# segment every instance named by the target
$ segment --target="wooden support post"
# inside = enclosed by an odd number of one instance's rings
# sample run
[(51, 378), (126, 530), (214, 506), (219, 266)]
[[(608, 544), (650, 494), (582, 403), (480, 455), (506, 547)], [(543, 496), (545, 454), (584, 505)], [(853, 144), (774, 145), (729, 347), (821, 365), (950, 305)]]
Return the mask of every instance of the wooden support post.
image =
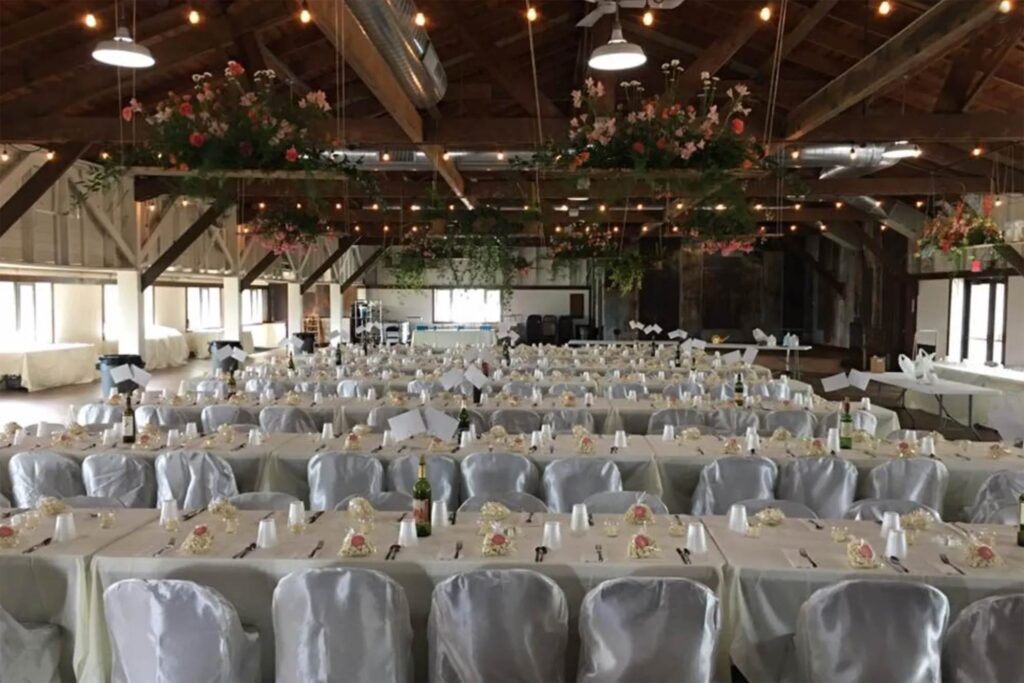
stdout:
[(0, 238), (40, 200), (45, 193), (54, 185), (89, 148), (91, 142), (71, 142), (54, 149), (55, 157), (39, 168), (0, 208)]
[(228, 207), (228, 203), (217, 200), (163, 253), (156, 259), (142, 275), (141, 286), (144, 289), (154, 284), (161, 274), (170, 266), (221, 216)]
[(310, 289), (345, 253), (345, 252), (359, 240), (359, 235), (354, 236), (348, 236), (339, 239), (338, 246), (303, 282), (301, 286), (301, 292), (304, 293)]

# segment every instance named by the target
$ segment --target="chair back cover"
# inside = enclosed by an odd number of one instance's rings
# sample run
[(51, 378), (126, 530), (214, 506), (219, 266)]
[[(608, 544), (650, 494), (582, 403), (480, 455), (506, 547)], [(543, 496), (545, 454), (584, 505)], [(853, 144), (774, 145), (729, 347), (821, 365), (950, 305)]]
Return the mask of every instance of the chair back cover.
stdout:
[(67, 497), (63, 499), (64, 503), (71, 508), (92, 509), (116, 509), (125, 507), (117, 498), (83, 495)]
[(399, 584), (379, 571), (359, 568), (324, 568), (298, 571), (287, 575), (278, 582), (273, 599), (276, 665), (276, 683), (309, 683), (317, 681), (335, 683), (411, 683), (413, 671), (411, 658), (412, 630), (406, 594)]
[(428, 624), (429, 662), (429, 680), (433, 683), (462, 683), (468, 681), (501, 681), (505, 683), (559, 683), (565, 680), (565, 665), (568, 610), (563, 592), (551, 579), (529, 570), (512, 569), (508, 570), (481, 570), (457, 574), (439, 583), (434, 590)]
[(732, 503), (755, 498), (774, 499), (774, 488), (777, 475), (777, 466), (769, 459), (758, 456), (727, 456), (719, 459), (703, 468), (693, 498), (692, 512), (696, 515), (725, 515)]
[(858, 474), (855, 466), (844, 459), (834, 456), (808, 457), (788, 460), (780, 466), (777, 494), (779, 498), (802, 503), (814, 511), (819, 517), (841, 519), (852, 503), (856, 492), (857, 478)]
[(670, 409), (656, 410), (648, 420), (647, 434), (662, 434), (665, 425), (671, 425), (677, 429), (693, 426), (701, 427), (706, 425), (704, 417), (701, 411), (692, 409)]
[(118, 453), (101, 453), (88, 456), (82, 463), (82, 475), (87, 496), (113, 498), (119, 501), (123, 506), (133, 508), (152, 508), (156, 506), (156, 492), (157, 488), (153, 462), (147, 459)]
[(354, 494), (363, 495), (381, 491), (383, 487), (383, 467), (377, 459), (365, 455), (330, 452), (316, 454), (308, 463), (307, 474), (310, 490), (310, 504), (312, 510), (330, 510), (347, 497)]
[(506, 383), (502, 389), (502, 393), (512, 396), (529, 397), (532, 395), (534, 387), (533, 383), (518, 381), (511, 381)]
[(590, 432), (594, 432), (594, 419), (592, 414), (588, 410), (582, 409), (562, 409), (555, 411), (551, 411), (545, 414), (541, 423), (551, 426), (554, 432), (559, 433), (571, 433), (575, 426), (581, 426)]
[(760, 431), (771, 434), (778, 428), (784, 428), (791, 432), (795, 438), (812, 438), (815, 433), (816, 420), (814, 414), (807, 410), (778, 410), (770, 412), (763, 416)]
[(934, 435), (935, 432), (924, 430), (900, 429), (889, 433), (884, 439), (888, 442), (895, 442), (902, 441), (919, 440), (925, 436)]
[[(63, 432), (66, 426), (62, 424), (42, 421), (28, 426), (24, 429), (27, 436), (38, 436), (40, 432), (40, 428), (44, 429), (44, 434), (50, 434)], [(84, 425), (82, 426), (103, 427), (102, 423), (95, 425)]]
[(536, 466), (522, 454), (488, 452), (472, 454), (463, 459), (460, 465), (462, 477), (462, 496), (464, 500), (476, 496), (490, 496), (507, 492), (519, 491), (533, 494), (538, 491), (539, 476)]
[(979, 523), (1016, 526), (1020, 524), (1019, 503), (1012, 503), (991, 511), (984, 516), (981, 520), (973, 523)]
[(302, 433), (315, 433), (319, 430), (312, 416), (304, 409), (293, 406), (267, 406), (260, 411), (259, 418), (260, 427), (269, 432)]
[(422, 391), (426, 391), (432, 395), (436, 395), (444, 391), (444, 387), (439, 381), (424, 379), (411, 380), (407, 385), (407, 393), (415, 395), (419, 395)]
[(811, 519), (819, 517), (814, 510), (801, 503), (789, 500), (779, 499), (771, 499), (756, 498), (736, 502), (746, 508), (748, 515), (753, 515), (767, 508), (777, 508), (783, 512), (786, 517), (806, 519)]
[(648, 395), (649, 391), (646, 385), (642, 383), (634, 383), (624, 382), (609, 385), (606, 391), (606, 397), (609, 399), (626, 399), (630, 392), (636, 392), (638, 399), (642, 399)]
[(394, 491), (379, 491), (363, 494), (352, 494), (335, 505), (333, 510), (342, 511), (347, 510), (349, 502), (354, 498), (361, 497), (367, 500), (375, 510), (393, 512), (413, 512), (413, 497), (406, 493)]
[(656, 495), (641, 491), (603, 491), (588, 496), (583, 502), (587, 507), (588, 512), (596, 514), (623, 514), (631, 507), (638, 504), (644, 504), (651, 508), (652, 512), (657, 515), (668, 515), (669, 511), (665, 503)]
[(709, 588), (692, 580), (681, 578), (628, 577), (606, 580), (588, 592), (580, 607), (579, 625), (581, 646), (577, 683), (618, 683), (626, 681), (685, 681), (689, 683), (710, 683), (714, 672), (716, 647), (720, 626), (719, 600)]
[(753, 410), (743, 409), (719, 409), (711, 412), (706, 423), (712, 427), (716, 434), (728, 436), (735, 436), (744, 435), (748, 427), (752, 427), (756, 430), (760, 429), (759, 417)]
[(298, 382), (294, 385), (296, 392), (307, 394), (312, 394), (318, 392), (325, 395), (329, 395), (335, 393), (336, 389), (336, 385), (332, 382), (325, 382), (310, 380)]
[(790, 400), (792, 397), (792, 389), (788, 382), (775, 380), (766, 383), (768, 390), (770, 399), (777, 401)]
[(136, 416), (136, 420), (139, 426), (155, 425), (163, 430), (178, 428), (182, 430), (185, 426), (185, 422), (179, 410), (171, 406), (159, 405), (142, 405), (135, 412)]
[[(445, 500), (449, 511), (457, 509), (459, 500), (460, 474), (458, 464), (449, 456), (427, 454), (426, 459), (427, 478), (431, 488), (432, 500)], [(389, 463), (387, 470), (388, 489), (411, 495), (418, 476), (419, 455), (409, 454), (397, 458)]]
[[(863, 410), (857, 410), (852, 412), (853, 426), (854, 430), (861, 430), (873, 436), (877, 433), (878, 418), (873, 413)], [(819, 421), (818, 428), (818, 435), (822, 437), (827, 436), (828, 428), (838, 428), (840, 421), (840, 412), (835, 412), (829, 414)]]
[(846, 580), (815, 591), (800, 608), (796, 629), (796, 650), (803, 681), (838, 683), (939, 683), (942, 637), (950, 615), (947, 597), (934, 587), (921, 583), (884, 580)]
[(8, 498), (2, 494), (0, 494), (0, 508), (10, 508), (10, 502)]
[(917, 502), (941, 511), (948, 483), (949, 473), (945, 465), (940, 460), (924, 457), (895, 459), (869, 470), (866, 491), (868, 497), (884, 499), (903, 499)]
[(101, 425), (108, 426), (121, 422), (123, 411), (123, 407), (116, 405), (109, 405), (105, 403), (93, 403), (84, 405), (79, 409), (77, 422), (82, 425)]
[(931, 513), (937, 521), (942, 517), (936, 510), (920, 503), (911, 500), (895, 499), (879, 499), (869, 498), (856, 501), (849, 507), (844, 515), (845, 519), (881, 521), (885, 512), (896, 512), (902, 515), (923, 509)]
[(474, 496), (464, 501), (457, 512), (479, 512), (483, 505), (488, 502), (500, 502), (514, 512), (550, 513), (550, 509), (545, 502), (530, 493), (513, 491)]
[(60, 683), (59, 669), (61, 650), (61, 639), (58, 627), (50, 625), (40, 625), (28, 626), (20, 623), (0, 606), (0, 672), (5, 682), (18, 683)]
[(245, 392), (253, 394), (262, 394), (268, 390), (272, 390), (277, 396), (283, 394), (286, 388), (281, 382), (268, 378), (254, 378), (246, 381), (244, 386)]
[(692, 396), (702, 395), (704, 392), (703, 386), (695, 380), (689, 380), (677, 384), (666, 386), (662, 394), (668, 397), (682, 398), (684, 393), (688, 393)]
[(19, 453), (13, 456), (8, 465), (15, 506), (34, 508), (40, 499), (46, 497), (64, 498), (72, 496), (85, 494), (80, 466), (73, 460), (54, 452), (41, 450)]
[(197, 383), (196, 392), (203, 395), (224, 397), (228, 391), (225, 382), (218, 379), (204, 379)]
[(968, 510), (967, 519), (973, 523), (982, 523), (993, 516), (1001, 508), (1011, 504), (1017, 504), (1020, 496), (1024, 491), (1024, 471), (1007, 471), (993, 472), (982, 484), (975, 496), (973, 504)]
[(230, 498), (238, 493), (237, 485), (233, 471), (227, 461), (219, 456), (202, 451), (191, 451), (184, 450), (164, 453), (156, 458), (157, 501), (175, 499), (180, 510), (189, 510), (202, 508), (218, 497)]
[(709, 398), (714, 401), (728, 400), (734, 398), (735, 392), (731, 379), (730, 381), (718, 383), (710, 387), (707, 391)]
[(1024, 593), (986, 597), (969, 605), (960, 612), (947, 631), (943, 649), (943, 680), (947, 683), (1018, 683), (1024, 679), (1024, 651), (1021, 646), (1021, 635), (1024, 624)]
[(587, 385), (583, 384), (559, 383), (555, 383), (549, 386), (548, 393), (550, 396), (559, 397), (567, 393), (569, 393), (577, 397), (582, 397), (591, 390)]
[(541, 418), (535, 411), (523, 409), (503, 408), (493, 411), (491, 418), (491, 426), (503, 426), (509, 434), (528, 434), (541, 428)]
[(291, 503), (300, 500), (289, 494), (278, 492), (266, 492), (260, 491), (237, 494), (229, 499), (230, 503), (240, 510), (288, 510)]
[(244, 425), (259, 426), (259, 415), (254, 411), (245, 407), (229, 405), (211, 405), (203, 408), (201, 412), (201, 420), (203, 432), (208, 434), (215, 433), (220, 426), (225, 424), (232, 425)]
[(258, 635), (244, 632), (233, 606), (216, 590), (187, 581), (126, 579), (113, 584), (104, 593), (103, 599), (113, 658), (112, 683), (194, 682), (215, 683), (247, 683), (256, 681), (259, 674), (260, 658)]
[(613, 461), (602, 458), (591, 458), (570, 457), (555, 460), (548, 464), (543, 473), (542, 486), (545, 501), (554, 512), (571, 512), (574, 504), (581, 503), (592, 494), (609, 491), (621, 491), (622, 487), (621, 474), (618, 467)]
[(346, 398), (358, 397), (362, 398), (366, 396), (369, 391), (373, 386), (371, 383), (361, 380), (351, 379), (347, 379), (339, 382), (336, 390), (339, 397)]

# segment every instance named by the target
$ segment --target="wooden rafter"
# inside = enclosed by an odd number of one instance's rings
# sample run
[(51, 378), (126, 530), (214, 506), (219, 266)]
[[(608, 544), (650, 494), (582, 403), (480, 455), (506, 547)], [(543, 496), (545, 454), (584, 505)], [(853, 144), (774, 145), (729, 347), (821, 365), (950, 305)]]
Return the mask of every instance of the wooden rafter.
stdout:
[(353, 236), (347, 236), (339, 239), (337, 248), (327, 256), (323, 262), (303, 281), (300, 287), (300, 291), (304, 293), (310, 289), (338, 260), (342, 258), (349, 248), (356, 244), (360, 238), (357, 234)]
[(759, 17), (756, 12), (747, 12), (728, 34), (715, 41), (690, 64), (679, 79), (677, 89), (679, 99), (684, 102), (691, 100), (698, 92), (702, 85), (701, 77), (702, 73), (716, 74), (726, 66), (734, 56), (765, 23)]
[(788, 117), (788, 140), (797, 140), (862, 100), (881, 90), (897, 79), (920, 68), (947, 51), (994, 17), (998, 11), (996, 3), (981, 4), (959, 0), (940, 0), (905, 28), (791, 111)]
[(834, 291), (840, 299), (845, 299), (846, 295), (846, 286), (844, 282), (840, 281), (832, 271), (826, 267), (817, 259), (805, 250), (804, 246), (796, 242), (787, 242), (789, 249), (807, 263), (818, 276), (823, 281)]
[(169, 248), (157, 257), (154, 261), (143, 273), (141, 279), (141, 289), (144, 290), (155, 283), (159, 276), (179, 258), (208, 228), (214, 224), (227, 208), (227, 204), (215, 201), (204, 213), (171, 244)]
[(241, 279), (240, 284), (240, 288), (244, 290), (251, 287), (254, 283), (279, 256), (273, 252), (267, 252)]
[(388, 249), (390, 245), (383, 245), (361, 264), (340, 286), (342, 294), (366, 272), (375, 265)]
[[(994, 32), (985, 32), (977, 35), (966, 50), (965, 58), (952, 59), (949, 71), (936, 102), (935, 112), (961, 112), (969, 109), (977, 96), (1009, 54), (1024, 37), (1024, 14), (1019, 13), (999, 23)], [(1024, 118), (1017, 112), (1017, 118)]]
[(90, 142), (70, 142), (54, 150), (55, 158), (42, 166), (25, 182), (10, 197), (0, 208), (0, 238), (42, 198), (45, 193), (56, 183), (87, 150), (90, 146)]
[[(838, 0), (814, 0), (811, 7), (807, 10), (798, 25), (784, 35), (780, 56), (783, 60), (813, 31), (838, 2)], [(771, 69), (773, 57), (769, 57), (758, 69), (758, 74), (765, 77)]]

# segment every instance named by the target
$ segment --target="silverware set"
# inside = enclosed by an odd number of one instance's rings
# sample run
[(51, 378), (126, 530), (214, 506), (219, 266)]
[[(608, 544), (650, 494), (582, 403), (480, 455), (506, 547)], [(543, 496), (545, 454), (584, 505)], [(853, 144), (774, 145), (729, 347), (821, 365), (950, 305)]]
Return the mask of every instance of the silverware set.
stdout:
[(602, 544), (595, 544), (595, 551), (598, 562), (604, 562), (603, 549)]
[(182, 516), (182, 521), (188, 521), (201, 514), (206, 511), (206, 507), (204, 506), (186, 513)]
[(311, 515), (308, 521), (308, 525), (311, 525), (317, 522), (324, 513), (324, 511), (317, 511)]
[(940, 553), (939, 557), (941, 562), (955, 570), (958, 574), (962, 576), (967, 574), (959, 567), (953, 563), (945, 553)]
[(320, 550), (324, 547), (324, 541), (320, 539), (317, 543), (307, 556), (307, 558), (311, 559), (315, 557)]
[(153, 553), (152, 557), (159, 557), (161, 556), (170, 550), (175, 546), (177, 542), (175, 537), (171, 537), (165, 545)]
[(692, 561), (690, 551), (686, 548), (678, 548), (678, 546), (675, 550), (680, 557), (682, 562), (686, 565), (692, 564)]
[(548, 552), (548, 548), (544, 545), (535, 547), (535, 563), (542, 563), (545, 557)]
[(896, 556), (891, 556), (887, 558), (888, 564), (896, 571), (900, 573), (904, 573), (909, 574), (910, 570), (904, 565), (901, 562)]
[(23, 551), (22, 554), (31, 554), (40, 548), (44, 548), (51, 544), (52, 540), (52, 537), (48, 537), (46, 538)]

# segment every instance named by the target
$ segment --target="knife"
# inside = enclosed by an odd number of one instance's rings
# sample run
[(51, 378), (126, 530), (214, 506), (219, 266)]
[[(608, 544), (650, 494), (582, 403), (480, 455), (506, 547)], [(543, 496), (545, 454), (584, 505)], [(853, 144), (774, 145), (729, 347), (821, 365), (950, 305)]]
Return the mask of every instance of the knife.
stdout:
[(272, 510), (267, 513), (262, 517), (261, 516), (260, 521), (263, 521), (269, 519), (273, 517), (275, 513), (276, 512)]
[(677, 553), (680, 557), (682, 561), (685, 565), (689, 565), (690, 561), (686, 553), (684, 553), (683, 549), (677, 547), (676, 550)]
[(206, 505), (200, 508), (186, 513), (182, 517), (182, 521), (188, 521), (202, 513), (206, 511)]
[(168, 542), (168, 543), (153, 553), (152, 557), (159, 557), (169, 550), (173, 548), (176, 544), (176, 538), (171, 537)]
[(22, 555), (23, 554), (31, 554), (36, 550), (48, 546), (52, 541), (52, 537), (48, 537), (23, 551)]
[(253, 542), (249, 544), (239, 552), (234, 555), (232, 559), (239, 559), (243, 558), (256, 548), (256, 544), (257, 543)]
[(314, 513), (309, 517), (308, 526), (314, 524), (324, 513), (324, 511), (318, 511)]

